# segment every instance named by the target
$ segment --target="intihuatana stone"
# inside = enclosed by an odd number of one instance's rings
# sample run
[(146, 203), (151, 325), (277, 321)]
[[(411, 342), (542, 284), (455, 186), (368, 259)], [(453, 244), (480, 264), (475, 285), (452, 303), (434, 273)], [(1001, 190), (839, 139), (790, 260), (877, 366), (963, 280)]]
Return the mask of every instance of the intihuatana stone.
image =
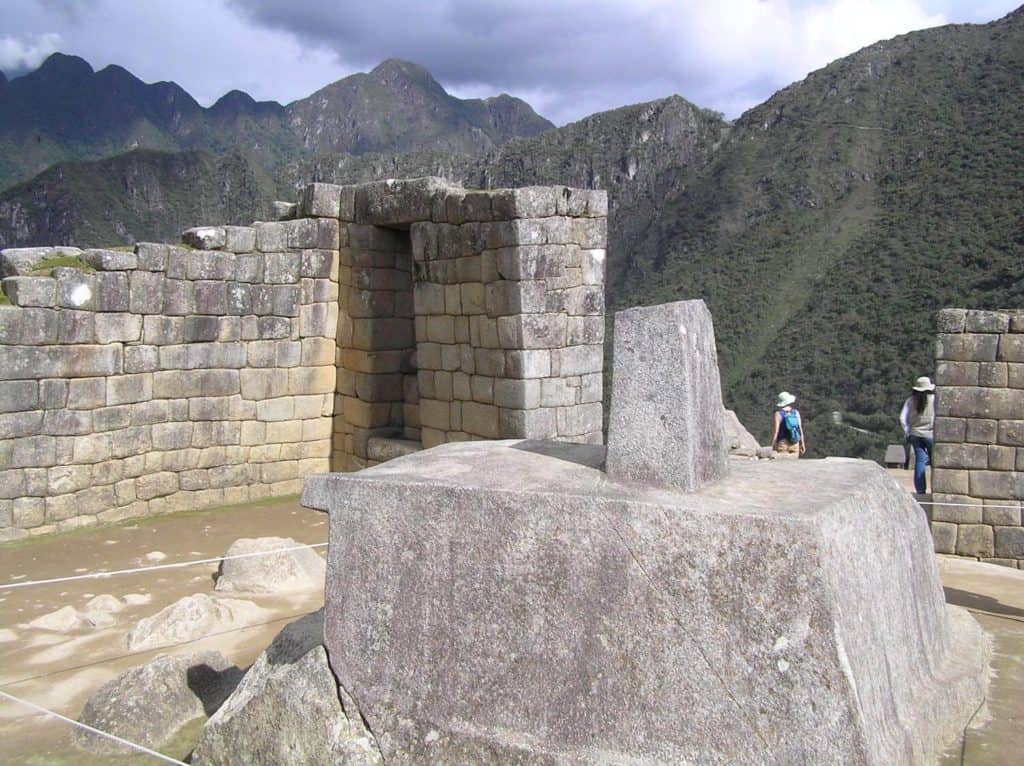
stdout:
[(325, 638), (333, 673), (358, 706), (387, 763), (833, 763), (906, 764), (931, 762), (963, 728), (986, 696), (989, 644), (968, 613), (945, 604), (925, 517), (909, 495), (876, 464), (855, 460), (737, 462), (728, 478), (690, 492), (619, 482), (601, 471), (601, 447), (515, 441), (447, 444), (355, 473), (308, 477), (302, 503), (331, 512)]
[(729, 472), (719, 374), (712, 319), (703, 301), (686, 301), (618, 312), (615, 318), (613, 386), (609, 427), (607, 468), (610, 479), (690, 490), (718, 481)]

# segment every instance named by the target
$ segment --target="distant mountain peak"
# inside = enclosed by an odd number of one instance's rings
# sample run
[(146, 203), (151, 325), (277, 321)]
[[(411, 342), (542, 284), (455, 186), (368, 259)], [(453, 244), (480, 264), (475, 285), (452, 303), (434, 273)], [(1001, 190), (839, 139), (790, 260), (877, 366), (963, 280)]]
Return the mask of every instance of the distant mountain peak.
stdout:
[(428, 78), (432, 80), (434, 79), (430, 72), (424, 67), (413, 62), (396, 58), (387, 58), (371, 70), (370, 74), (380, 77), (398, 74), (402, 75)]
[(92, 75), (95, 71), (87, 61), (77, 56), (55, 52), (46, 59), (34, 73), (50, 76), (75, 77), (82, 77)]

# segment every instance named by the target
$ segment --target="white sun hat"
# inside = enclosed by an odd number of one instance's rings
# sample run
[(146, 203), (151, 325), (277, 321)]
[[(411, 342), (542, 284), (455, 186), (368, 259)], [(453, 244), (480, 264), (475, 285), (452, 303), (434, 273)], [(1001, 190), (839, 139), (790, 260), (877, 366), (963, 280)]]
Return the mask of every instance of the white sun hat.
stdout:
[(922, 376), (917, 378), (913, 386), (913, 390), (923, 392), (927, 392), (934, 391), (935, 387), (928, 376)]
[(789, 405), (796, 401), (796, 397), (785, 390), (778, 395), (776, 403), (776, 408), (781, 408)]

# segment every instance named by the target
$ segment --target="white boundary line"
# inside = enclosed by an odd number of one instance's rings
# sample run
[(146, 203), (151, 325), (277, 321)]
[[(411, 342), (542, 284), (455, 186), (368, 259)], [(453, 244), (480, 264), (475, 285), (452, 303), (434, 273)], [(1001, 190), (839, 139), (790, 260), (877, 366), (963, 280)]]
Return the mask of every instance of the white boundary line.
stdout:
[(102, 579), (114, 576), (160, 570), (182, 568), (201, 564), (216, 563), (221, 561), (261, 556), (313, 548), (327, 547), (327, 542), (261, 551), (180, 562), (104, 572), (97, 572), (40, 580), (0, 584), (0, 591), (17, 589), (32, 586), (43, 585), (91, 579)]
[(95, 734), (112, 740), (123, 745), (151, 756), (162, 761), (179, 766), (188, 766), (188, 764), (145, 747), (77, 721), (0, 690), (0, 696), (14, 702), (35, 710), (40, 713), (57, 718), (65, 722)]
[(958, 503), (946, 502), (924, 501), (917, 501), (919, 505), (927, 506), (971, 507), (997, 509), (1011, 509), (1016, 510), (1022, 506), (1016, 505), (987, 505), (979, 503)]

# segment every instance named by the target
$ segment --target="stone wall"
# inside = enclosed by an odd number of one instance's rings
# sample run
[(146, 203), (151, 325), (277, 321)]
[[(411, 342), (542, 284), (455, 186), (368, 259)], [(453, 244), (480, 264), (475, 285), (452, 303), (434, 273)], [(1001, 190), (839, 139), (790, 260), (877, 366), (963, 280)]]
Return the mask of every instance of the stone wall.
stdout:
[(936, 416), (931, 523), (936, 551), (973, 557), (991, 562), (1024, 569), (1024, 529), (1021, 525), (1021, 502), (1024, 497), (1024, 311), (978, 311), (950, 308), (939, 313), (936, 352)]
[[(427, 447), (454, 440), (531, 438), (600, 443), (602, 438), (602, 382), (604, 315), (604, 272), (607, 201), (604, 192), (548, 187), (470, 192), (432, 178), (341, 187), (339, 209), (342, 233), (340, 281), (343, 297), (339, 327), (339, 347), (349, 346), (340, 359), (335, 430), (335, 471), (374, 465), (373, 439), (382, 436), (410, 439)], [(324, 200), (337, 194), (328, 185), (317, 185)]]
[[(3, 252), (3, 288), (12, 305), (0, 306), (0, 540), (141, 516), (299, 492), (302, 475), (328, 470), (331, 444), (337, 314), (338, 221), (306, 219), (241, 227), (211, 227), (185, 232), (191, 247), (139, 243), (132, 252), (43, 248), (10, 250)], [(74, 263), (43, 276), (29, 275), (55, 263)]]
[(602, 436), (603, 297), (607, 202), (605, 193), (554, 187), (473, 192), (430, 178), (349, 186), (309, 183), (296, 205), (278, 204), (287, 221), (189, 229), (181, 246), (138, 244), (132, 251), (26, 248), (0, 253), (0, 278), (11, 305), (0, 306), (0, 539), (13, 539), (96, 523), (298, 492), (302, 477), (314, 472), (355, 470), (403, 453), (449, 441), (517, 437), (600, 443)]

